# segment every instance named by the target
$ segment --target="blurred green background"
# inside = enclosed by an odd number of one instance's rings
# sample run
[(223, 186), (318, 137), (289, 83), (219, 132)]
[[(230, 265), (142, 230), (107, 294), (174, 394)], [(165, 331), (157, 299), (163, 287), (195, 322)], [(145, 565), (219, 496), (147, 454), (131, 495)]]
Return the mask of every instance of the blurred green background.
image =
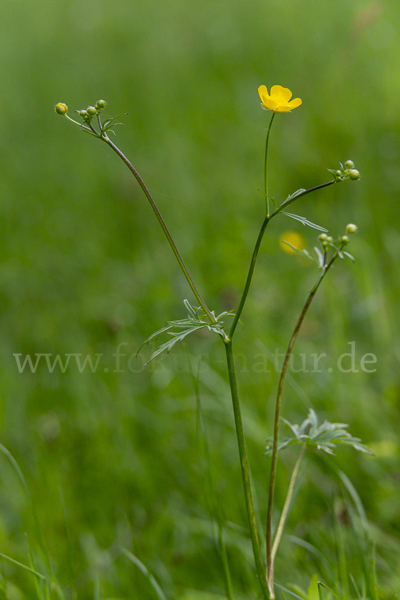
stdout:
[[(336, 468), (343, 470), (357, 489), (372, 528), (382, 598), (394, 598), (400, 586), (399, 501), (399, 341), (398, 337), (400, 145), (400, 5), (397, 0), (319, 2), (282, 0), (260, 1), (99, 0), (95, 1), (2, 0), (0, 11), (0, 88), (1, 358), (1, 443), (11, 452), (27, 479), (34, 510), (6, 456), (1, 456), (0, 552), (29, 565), (28, 546), (32, 547), (39, 571), (45, 572), (34, 514), (36, 510), (52, 568), (67, 597), (93, 598), (95, 582), (100, 580), (101, 598), (157, 598), (147, 578), (119, 550), (128, 547), (155, 575), (168, 598), (210, 600), (223, 593), (223, 576), (207, 509), (206, 478), (193, 382), (199, 354), (199, 386), (212, 464), (227, 530), (226, 537), (238, 597), (257, 598), (222, 344), (213, 336), (193, 336), (171, 354), (142, 368), (154, 345), (135, 358), (139, 344), (168, 320), (184, 318), (183, 298), (195, 301), (135, 180), (111, 150), (53, 112), (54, 104), (65, 101), (72, 113), (104, 97), (109, 115), (128, 112), (114, 139), (138, 169), (153, 194), (208, 305), (217, 313), (236, 308), (263, 213), (263, 151), (269, 114), (260, 109), (257, 86), (282, 84), (303, 100), (301, 109), (276, 117), (271, 135), (270, 193), (281, 201), (294, 190), (328, 181), (326, 170), (352, 158), (362, 175), (361, 181), (339, 184), (300, 200), (293, 210), (341, 235), (349, 221), (360, 227), (349, 248), (357, 261), (337, 264), (314, 302), (294, 352), (297, 370), (300, 353), (327, 353), (321, 373), (293, 373), (286, 386), (283, 413), (290, 421), (302, 421), (312, 406), (323, 419), (349, 423), (351, 432), (375, 449), (375, 459), (344, 449), (331, 462), (310, 453), (297, 498), (277, 562), (276, 581), (306, 587), (315, 573), (331, 585), (335, 578), (312, 547), (320, 549), (332, 566), (337, 562), (338, 526), (346, 542), (351, 573), (360, 578), (360, 563), (351, 527), (337, 517), (344, 496)], [(266, 358), (283, 351), (316, 273), (298, 257), (283, 252), (278, 240), (287, 230), (299, 232), (311, 249), (317, 232), (282, 216), (269, 226), (236, 344), (245, 425), (260, 522), (265, 523), (268, 462), (263, 449), (270, 433), (277, 374)], [(49, 372), (43, 359), (34, 374), (27, 368), (20, 374), (14, 354), (101, 355), (96, 373), (74, 366)], [(3, 565), (10, 600), (35, 597), (31, 575), (6, 560)], [(296, 451), (282, 455), (276, 505), (281, 507)], [(335, 367), (337, 359), (354, 343), (358, 372), (343, 373)], [(359, 366), (365, 353), (376, 355), (376, 371), (367, 374)], [(127, 354), (116, 369), (114, 353)], [(295, 542), (300, 538), (312, 545), (306, 549)]]

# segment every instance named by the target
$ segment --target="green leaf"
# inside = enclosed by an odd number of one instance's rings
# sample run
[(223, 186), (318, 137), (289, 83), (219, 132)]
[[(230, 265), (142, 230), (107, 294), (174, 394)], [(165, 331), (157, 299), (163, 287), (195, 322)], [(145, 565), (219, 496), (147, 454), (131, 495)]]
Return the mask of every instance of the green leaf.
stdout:
[[(307, 600), (307, 598), (303, 593), (301, 589), (296, 586), (293, 586), (293, 588), (297, 593), (295, 593), (284, 587), (280, 585), (275, 582), (273, 587), (276, 587), (282, 590), (297, 600)], [(298, 592), (302, 594), (300, 597), (298, 594)]]
[[(358, 451), (373, 455), (375, 453), (364, 445), (359, 438), (355, 438), (346, 430), (349, 425), (341, 423), (332, 423), (325, 421), (319, 426), (316, 413), (311, 408), (307, 418), (301, 425), (292, 424), (285, 420), (283, 420), (287, 426), (291, 429), (294, 437), (288, 438), (284, 438), (278, 445), (279, 450), (295, 444), (301, 444), (306, 447), (312, 447), (332, 455), (334, 454), (332, 449), (339, 445), (347, 445), (351, 446)], [(265, 454), (272, 455), (272, 438), (268, 443)]]
[(343, 251), (343, 254), (347, 256), (351, 259), (354, 264), (355, 260), (355, 259), (352, 255), (345, 251)]
[(300, 222), (305, 226), (307, 225), (308, 226), (317, 230), (327, 233), (328, 229), (313, 223), (304, 217), (295, 214), (289, 213), (285, 211), (281, 211), (281, 214), (283, 214), (291, 218)]
[(323, 598), (321, 588), (323, 588), (327, 590), (332, 593), (334, 597), (338, 600), (340, 600), (340, 598), (335, 594), (333, 590), (324, 584), (320, 582), (318, 582), (318, 587), (319, 599), (322, 600), (323, 600)]
[(300, 250), (288, 242), (282, 240), (282, 244), (283, 243), (287, 245), (300, 255), (304, 256), (313, 262), (317, 262), (309, 253), (307, 250)]
[(223, 321), (219, 320), (224, 316), (235, 316), (225, 311), (217, 317), (212, 313), (217, 322), (211, 322), (203, 320), (206, 315), (200, 307), (195, 308), (185, 298), (184, 304), (188, 312), (187, 318), (173, 321), (168, 321), (165, 327), (161, 328), (144, 341), (139, 348), (136, 355), (137, 356), (143, 347), (163, 333), (167, 333), (172, 338), (160, 346), (150, 357), (145, 366), (161, 353), (165, 351), (169, 353), (176, 343), (183, 340), (188, 335), (193, 332), (206, 328), (224, 338), (225, 334), (223, 327)]
[(301, 188), (299, 189), (287, 197), (284, 203), (286, 203), (294, 199), (298, 196), (302, 194), (307, 191), (305, 188)]
[(166, 597), (163, 591), (153, 575), (141, 561), (133, 554), (124, 548), (121, 548), (122, 553), (135, 565), (137, 566), (144, 576), (148, 579), (149, 583), (152, 587), (156, 593), (159, 600), (166, 600)]
[(314, 247), (314, 249), (317, 255), (318, 259), (318, 263), (320, 268), (323, 268), (324, 266), (325, 261), (324, 256), (318, 247)]
[(115, 117), (107, 119), (102, 125), (103, 132), (109, 129), (113, 126), (116, 125), (123, 125), (123, 123), (114, 123), (117, 119), (123, 116), (128, 115), (128, 113), (121, 113)]

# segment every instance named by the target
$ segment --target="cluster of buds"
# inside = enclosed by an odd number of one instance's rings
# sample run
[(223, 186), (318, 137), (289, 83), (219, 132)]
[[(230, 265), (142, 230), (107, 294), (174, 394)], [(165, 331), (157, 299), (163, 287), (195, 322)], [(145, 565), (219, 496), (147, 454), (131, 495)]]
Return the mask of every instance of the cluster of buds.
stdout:
[(336, 182), (343, 181), (347, 179), (354, 180), (358, 180), (360, 177), (360, 173), (355, 167), (354, 162), (350, 160), (347, 160), (344, 165), (340, 162), (341, 169), (334, 170), (332, 169), (326, 169), (333, 175)]
[[(357, 226), (351, 223), (346, 226), (346, 234), (342, 236), (338, 239), (336, 243), (338, 244), (341, 249), (349, 243), (349, 235), (357, 232)], [(330, 247), (336, 248), (332, 237), (322, 233), (318, 238), (322, 245), (322, 246), (325, 251)]]
[(98, 100), (94, 106), (89, 106), (85, 109), (80, 110), (76, 111), (79, 115), (79, 116), (83, 118), (84, 122), (89, 126), (92, 118), (100, 114), (100, 113), (105, 107), (107, 103), (103, 100)]

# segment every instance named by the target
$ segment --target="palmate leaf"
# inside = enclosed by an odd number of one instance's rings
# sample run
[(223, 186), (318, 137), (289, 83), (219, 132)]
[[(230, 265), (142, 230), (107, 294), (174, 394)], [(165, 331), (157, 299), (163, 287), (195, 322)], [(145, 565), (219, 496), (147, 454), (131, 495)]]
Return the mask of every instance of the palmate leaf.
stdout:
[(202, 319), (207, 316), (200, 307), (196, 308), (191, 305), (188, 300), (184, 299), (184, 304), (188, 312), (187, 318), (173, 321), (168, 321), (165, 327), (161, 328), (144, 341), (139, 348), (136, 355), (137, 356), (143, 347), (163, 333), (167, 333), (172, 338), (160, 346), (153, 353), (145, 364), (145, 366), (164, 351), (169, 353), (176, 343), (182, 341), (191, 333), (206, 328), (220, 336), (224, 337), (225, 333), (223, 327), (223, 321), (219, 320), (224, 316), (235, 316), (230, 312), (225, 311), (216, 317), (216, 323), (211, 323)]
[[(350, 435), (347, 429), (348, 425), (341, 423), (332, 423), (325, 421), (319, 426), (316, 412), (310, 409), (307, 419), (299, 425), (284, 420), (285, 424), (292, 430), (293, 437), (283, 439), (278, 445), (279, 450), (295, 444), (301, 444), (306, 447), (312, 447), (330, 454), (334, 454), (332, 449), (339, 445), (349, 445), (359, 451), (369, 454), (375, 453), (362, 443), (361, 440)], [(272, 455), (272, 438), (268, 443), (265, 454)]]

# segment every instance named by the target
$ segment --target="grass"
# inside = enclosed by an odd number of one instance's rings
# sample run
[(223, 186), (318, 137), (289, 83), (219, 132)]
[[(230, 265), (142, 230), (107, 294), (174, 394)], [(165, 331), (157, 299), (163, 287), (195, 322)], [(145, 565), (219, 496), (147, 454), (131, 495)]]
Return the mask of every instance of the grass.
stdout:
[[(1, 456), (0, 553), (47, 578), (51, 598), (157, 599), (155, 580), (167, 598), (213, 600), (224, 594), (224, 578), (218, 552), (218, 535), (210, 522), (202, 477), (204, 466), (198, 444), (198, 404), (188, 363), (200, 352), (199, 390), (236, 598), (255, 598), (253, 569), (223, 356), (217, 341), (202, 335), (143, 369), (143, 359), (130, 358), (145, 339), (168, 320), (183, 318), (182, 300), (190, 294), (139, 191), (112, 153), (71, 127), (51, 111), (55, 102), (66, 102), (73, 111), (104, 96), (112, 113), (130, 112), (116, 139), (143, 176), (167, 220), (188, 265), (211, 308), (218, 313), (236, 307), (262, 214), (263, 156), (266, 122), (255, 91), (260, 84), (289, 86), (303, 101), (301, 109), (276, 122), (271, 135), (270, 192), (280, 199), (297, 189), (328, 180), (324, 168), (337, 168), (337, 160), (353, 159), (363, 176), (359, 184), (327, 190), (299, 204), (297, 212), (339, 234), (348, 222), (358, 223), (359, 232), (351, 247), (357, 264), (336, 265), (309, 314), (294, 355), (325, 352), (333, 367), (354, 339), (357, 361), (368, 352), (377, 355), (376, 373), (293, 373), (286, 388), (283, 411), (290, 422), (302, 422), (312, 406), (321, 417), (350, 424), (350, 431), (377, 452), (376, 459), (341, 450), (334, 462), (354, 486), (366, 513), (375, 550), (368, 553), (368, 568), (360, 559), (360, 535), (347, 511), (358, 511), (341, 476), (333, 474), (330, 458), (309, 457), (276, 561), (277, 583), (307, 591), (316, 573), (330, 589), (346, 580), (348, 598), (358, 598), (350, 574), (361, 593), (366, 571), (375, 560), (380, 600), (396, 598), (399, 589), (398, 438), (399, 343), (396, 334), (400, 238), (397, 230), (399, 178), (398, 81), (398, 2), (380, 4), (350, 3), (226, 2), (182, 3), (174, 0), (100, 1), (92, 9), (66, 0), (59, 3), (3, 0), (0, 61), (7, 78), (0, 93), (2, 154), (1, 181), (2, 262), (0, 268), (1, 336), (1, 442), (17, 463), (31, 494), (28, 501), (14, 465)], [(283, 218), (270, 225), (236, 341), (246, 436), (260, 522), (265, 522), (267, 458), (262, 454), (272, 430), (272, 413), (278, 377), (273, 365), (275, 349), (282, 354), (315, 275), (301, 259), (283, 252), (276, 241), (285, 230), (297, 230), (312, 248), (315, 232)], [(99, 371), (18, 372), (13, 353), (103, 353)], [(44, 585), (28, 570), (3, 558), (2, 569), (9, 600), (47, 597)], [(276, 498), (282, 507), (288, 479), (297, 457), (293, 449), (282, 455)], [(120, 343), (126, 355), (117, 374), (114, 355)]]

